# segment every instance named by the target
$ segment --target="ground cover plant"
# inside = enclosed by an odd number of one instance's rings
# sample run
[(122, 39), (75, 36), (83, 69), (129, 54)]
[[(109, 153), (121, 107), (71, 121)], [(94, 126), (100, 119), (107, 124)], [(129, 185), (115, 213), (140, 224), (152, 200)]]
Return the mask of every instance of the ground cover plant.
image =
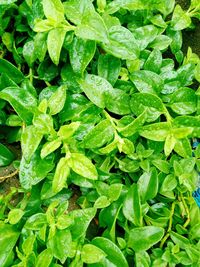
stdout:
[[(198, 197), (198, 191), (192, 196), (197, 187), (200, 168), (200, 146), (197, 141), (200, 136), (200, 59), (189, 46), (186, 54), (182, 52), (182, 31), (191, 31), (198, 25), (200, 17), (200, 4), (198, 0), (191, 0), (186, 10), (173, 0), (99, 0), (95, 1), (89, 0), (0, 0), (0, 139), (0, 173), (0, 266), (30, 267), (89, 266), (94, 267), (151, 266), (155, 267), (176, 266), (200, 266), (200, 210), (193, 197)], [(7, 181), (11, 181), (9, 189), (5, 193), (2, 186)], [(12, 177), (19, 177), (19, 184), (12, 184)]]

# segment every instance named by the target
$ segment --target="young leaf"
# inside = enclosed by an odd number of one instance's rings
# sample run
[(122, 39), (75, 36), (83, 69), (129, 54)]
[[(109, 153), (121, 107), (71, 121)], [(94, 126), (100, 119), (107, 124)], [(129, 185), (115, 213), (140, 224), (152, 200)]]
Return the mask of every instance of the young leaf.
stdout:
[(98, 179), (98, 175), (97, 171), (95, 167), (91, 161), (91, 160), (86, 157), (85, 155), (78, 153), (72, 153), (71, 155), (70, 162), (69, 164), (73, 171), (82, 176), (86, 178), (94, 180)]
[(66, 158), (61, 158), (58, 163), (56, 169), (54, 177), (52, 183), (52, 188), (55, 194), (56, 193), (60, 192), (63, 189), (66, 184), (67, 179), (70, 173), (70, 168), (69, 170), (68, 161), (70, 161)]
[(95, 246), (91, 244), (85, 244), (82, 249), (81, 254), (81, 258), (84, 263), (89, 264), (100, 262), (103, 258), (105, 258), (106, 255), (103, 250), (102, 250), (96, 246)]
[(44, 13), (47, 18), (48, 19), (56, 21), (57, 23), (64, 20), (64, 8), (62, 2), (59, 0), (42, 0), (43, 7)]
[(51, 58), (52, 62), (56, 65), (58, 65), (60, 57), (60, 55), (64, 40), (66, 34), (66, 30), (63, 28), (57, 28), (50, 30), (50, 32), (48, 33), (47, 42), (47, 46), (50, 58)]
[(54, 115), (60, 112), (63, 108), (65, 103), (66, 97), (66, 87), (67, 86), (63, 85), (59, 87), (58, 88), (51, 96), (48, 100), (48, 106), (50, 109), (50, 115)]

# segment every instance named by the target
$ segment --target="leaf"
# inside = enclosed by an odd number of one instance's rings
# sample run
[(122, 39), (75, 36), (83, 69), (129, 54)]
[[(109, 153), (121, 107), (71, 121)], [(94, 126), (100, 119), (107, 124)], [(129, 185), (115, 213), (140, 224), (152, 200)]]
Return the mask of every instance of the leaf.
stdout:
[(26, 229), (35, 230), (40, 230), (43, 226), (47, 224), (47, 219), (46, 214), (42, 213), (37, 213), (33, 215), (28, 218), (24, 226)]
[(139, 193), (142, 200), (144, 202), (151, 199), (155, 198), (158, 192), (158, 177), (157, 173), (155, 169), (153, 169), (150, 173), (144, 172), (140, 177), (138, 181), (138, 183)]
[(79, 74), (83, 75), (84, 72), (86, 68), (94, 56), (96, 49), (96, 44), (94, 41), (81, 39), (75, 37), (72, 43), (69, 51), (70, 61), (74, 72)]
[(60, 112), (63, 108), (65, 103), (66, 97), (66, 87), (67, 86), (63, 85), (59, 87), (58, 88), (51, 96), (48, 100), (48, 106), (50, 110), (50, 115), (54, 115)]
[(97, 237), (92, 240), (92, 244), (98, 247), (103, 251), (105, 252), (106, 256), (106, 257), (99, 266), (121, 266), (128, 267), (128, 264), (126, 259), (124, 255), (120, 249), (114, 243), (108, 239), (103, 237)]
[(81, 22), (81, 24), (76, 28), (75, 33), (77, 36), (83, 39), (87, 39), (96, 41), (100, 42), (104, 42), (107, 43), (108, 41), (108, 34), (106, 26), (102, 18), (98, 13), (93, 10), (85, 8)]
[(161, 91), (163, 86), (163, 81), (161, 77), (157, 74), (151, 71), (143, 70), (139, 70), (141, 71), (136, 71), (131, 74), (130, 77), (131, 80), (135, 85), (139, 92), (143, 93), (147, 93), (156, 94), (154, 95), (160, 94)]
[(191, 19), (189, 13), (184, 11), (181, 7), (180, 5), (176, 5), (176, 6), (174, 10), (171, 22), (172, 26), (175, 31), (180, 30), (182, 30), (189, 27), (191, 23)]
[(98, 59), (98, 75), (103, 78), (107, 80), (112, 85), (114, 85), (118, 78), (121, 68), (121, 61), (117, 58), (111, 55), (107, 54), (103, 55), (100, 55)]
[(34, 38), (35, 55), (36, 55), (40, 62), (43, 62), (47, 51), (47, 33), (45, 32), (43, 33), (37, 33)]
[(35, 62), (36, 58), (35, 48), (34, 45), (34, 41), (29, 41), (28, 43), (27, 41), (23, 47), (23, 56), (28, 64), (29, 67), (32, 67), (34, 62)]
[(113, 92), (105, 92), (104, 97), (105, 95), (105, 105), (107, 109), (113, 113), (121, 115), (123, 115), (131, 113), (130, 108), (129, 101), (130, 103), (130, 98), (128, 94), (126, 94), (123, 90), (117, 89), (115, 89), (111, 91)]
[(81, 80), (79, 81), (81, 88), (88, 98), (97, 106), (101, 108), (105, 108), (105, 98), (104, 93), (113, 91), (112, 85), (107, 81), (105, 79), (95, 75), (89, 74), (87, 74), (85, 78), (85, 80)]
[(67, 229), (65, 229), (61, 230), (57, 229), (54, 236), (49, 239), (47, 244), (47, 248), (50, 248), (52, 252), (54, 257), (57, 259), (63, 264), (69, 256), (71, 249), (71, 247), (72, 239), (70, 231)]
[(147, 70), (158, 73), (160, 72), (160, 70), (162, 63), (162, 54), (159, 49), (154, 49), (149, 56), (144, 65), (144, 69)]
[(59, 148), (62, 143), (59, 139), (55, 139), (55, 140), (45, 143), (41, 150), (41, 155), (40, 155), (42, 159), (44, 158), (53, 152), (57, 149)]
[(16, 224), (20, 221), (24, 214), (24, 211), (18, 208), (10, 210), (9, 214), (8, 215), (8, 220), (10, 224)]
[(143, 227), (142, 227), (131, 229), (129, 233), (128, 244), (127, 244), (129, 248), (131, 248), (136, 252), (147, 250), (160, 241), (164, 235), (164, 229), (160, 227), (152, 226), (145, 226)]
[(83, 16), (86, 9), (93, 11), (94, 9), (94, 8), (91, 2), (87, 0), (70, 0), (68, 1), (63, 3), (64, 7), (65, 13), (68, 19), (74, 23), (75, 25), (79, 25), (81, 22)]
[(53, 257), (53, 255), (51, 249), (47, 249), (43, 250), (38, 256), (37, 259), (36, 267), (49, 267), (52, 261)]
[(112, 138), (114, 134), (114, 132), (111, 124), (109, 120), (105, 119), (107, 120), (103, 120), (98, 124), (84, 137), (83, 142), (84, 146), (87, 148), (97, 148), (101, 147), (105, 144), (109, 142)]
[(48, 33), (47, 42), (47, 46), (50, 58), (51, 58), (52, 62), (56, 65), (58, 65), (60, 57), (60, 55), (64, 40), (66, 34), (66, 30), (63, 28), (57, 28), (50, 30), (50, 32)]
[(102, 250), (96, 246), (95, 246), (91, 244), (85, 244), (82, 249), (81, 254), (81, 258), (84, 263), (89, 264), (95, 263), (100, 261), (104, 258), (105, 258), (106, 255), (103, 250)]
[(24, 76), (20, 70), (19, 70), (12, 64), (8, 61), (4, 59), (0, 58), (0, 73), (4, 73), (8, 75), (10, 79), (14, 81), (15, 83), (19, 84), (24, 78)]
[(176, 139), (173, 134), (169, 134), (166, 138), (164, 146), (164, 151), (166, 156), (168, 157), (174, 148), (176, 143)]
[(72, 169), (73, 171), (82, 176), (88, 179), (94, 180), (98, 179), (98, 174), (96, 168), (93, 164), (90, 159), (88, 159), (85, 155), (78, 153), (72, 153), (71, 156), (69, 165)]
[(154, 49), (157, 49), (162, 51), (163, 50), (167, 49), (170, 44), (171, 44), (172, 40), (171, 38), (165, 35), (159, 35), (153, 40), (155, 41), (151, 42), (149, 46)]
[(165, 141), (165, 140), (169, 133), (171, 129), (170, 124), (166, 122), (159, 122), (161, 123), (156, 123), (144, 126), (139, 133), (140, 133), (140, 135), (148, 139), (155, 141)]
[(149, 44), (150, 43), (155, 39), (158, 33), (158, 28), (153, 25), (144, 25), (146, 26), (136, 28), (133, 33), (134, 36), (137, 41), (138, 45), (138, 47), (141, 49), (139, 50), (144, 50)]
[(87, 229), (91, 221), (94, 217), (96, 213), (96, 209), (94, 208), (86, 208), (82, 210), (80, 209), (74, 210), (70, 213), (71, 215), (74, 219), (74, 223), (71, 227), (70, 229), (72, 234), (72, 238), (73, 240), (77, 240), (82, 237), (85, 237)]
[(15, 110), (21, 119), (27, 124), (30, 125), (33, 117), (33, 113), (37, 112), (36, 111), (37, 104), (37, 100), (30, 92), (23, 88), (17, 87), (8, 87), (1, 91), (0, 92), (0, 98), (5, 100), (9, 102)]
[(135, 225), (137, 226), (141, 226), (142, 224), (142, 213), (140, 197), (137, 184), (133, 184), (129, 189), (124, 200), (123, 207), (123, 213), (126, 219), (130, 221)]
[(134, 37), (130, 31), (124, 27), (120, 26), (114, 26), (109, 29), (108, 36), (108, 40), (110, 41), (103, 43), (103, 47), (106, 51), (107, 52), (116, 57), (124, 59), (128, 59), (133, 60), (139, 57), (139, 49), (136, 41)]
[(20, 182), (23, 188), (28, 189), (26, 190), (31, 189), (32, 186), (38, 183), (45, 178), (48, 173), (54, 168), (53, 158), (52, 155), (50, 155), (43, 159), (40, 158), (40, 150), (36, 150), (32, 157), (30, 161), (27, 161), (23, 156), (20, 165), (20, 170), (19, 174)]
[(0, 143), (0, 167), (7, 166), (12, 163), (12, 162), (15, 158), (14, 154), (10, 151), (7, 147)]
[(70, 170), (68, 164), (68, 159), (66, 158), (61, 158), (58, 163), (56, 169), (52, 183), (52, 188), (54, 193), (58, 193), (59, 192), (65, 187), (67, 179), (70, 173)]
[(29, 161), (37, 149), (42, 139), (43, 135), (42, 133), (38, 131), (36, 127), (33, 125), (29, 125), (31, 126), (27, 126), (22, 133), (21, 139), (21, 143), (23, 155), (26, 160)]
[(197, 98), (195, 94), (195, 91), (189, 88), (185, 87), (179, 89), (175, 92), (174, 92), (170, 99), (170, 106), (172, 110), (178, 114), (183, 115), (187, 115), (195, 112), (197, 108)]
[(0, 237), (1, 235), (0, 242), (0, 264), (2, 267), (10, 265), (9, 262), (12, 257), (12, 252), (15, 246), (19, 236), (19, 233), (15, 227), (5, 223), (1, 222), (0, 225)]
[(65, 20), (64, 19), (64, 8), (62, 2), (59, 0), (42, 0), (43, 8), (45, 16), (49, 19), (53, 20), (57, 22)]

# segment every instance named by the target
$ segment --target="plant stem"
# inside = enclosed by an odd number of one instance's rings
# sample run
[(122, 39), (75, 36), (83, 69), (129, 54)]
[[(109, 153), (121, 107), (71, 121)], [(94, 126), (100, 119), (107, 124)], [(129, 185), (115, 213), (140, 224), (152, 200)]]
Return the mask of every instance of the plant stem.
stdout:
[(173, 202), (171, 207), (171, 211), (169, 221), (169, 223), (166, 235), (165, 235), (161, 241), (160, 245), (160, 249), (161, 247), (162, 249), (164, 244), (168, 238), (170, 234), (168, 233), (171, 231), (172, 225), (172, 221), (174, 213), (175, 207), (175, 202)]
[(0, 176), (0, 181), (2, 181), (6, 179), (10, 178), (16, 175), (16, 173), (17, 175), (19, 171), (17, 168), (14, 172), (8, 175), (4, 176)]

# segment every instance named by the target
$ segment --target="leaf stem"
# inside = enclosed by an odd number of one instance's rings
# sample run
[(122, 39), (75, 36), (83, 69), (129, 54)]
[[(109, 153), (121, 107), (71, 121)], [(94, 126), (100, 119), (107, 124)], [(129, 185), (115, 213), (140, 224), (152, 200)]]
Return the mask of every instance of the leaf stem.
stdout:
[(182, 193), (179, 195), (181, 196), (181, 200), (183, 204), (187, 217), (187, 219), (184, 224), (183, 227), (186, 228), (190, 222), (190, 215), (188, 207)]
[(169, 232), (171, 231), (172, 227), (172, 221), (174, 213), (175, 207), (175, 202), (173, 202), (171, 208), (170, 216), (169, 221), (169, 223), (166, 235), (165, 235), (161, 241), (160, 246), (161, 250), (162, 249), (164, 244), (170, 235)]
[(17, 168), (14, 172), (8, 175), (4, 176), (0, 176), (0, 182), (5, 180), (6, 179), (14, 177), (17, 173), (18, 175), (19, 170)]

